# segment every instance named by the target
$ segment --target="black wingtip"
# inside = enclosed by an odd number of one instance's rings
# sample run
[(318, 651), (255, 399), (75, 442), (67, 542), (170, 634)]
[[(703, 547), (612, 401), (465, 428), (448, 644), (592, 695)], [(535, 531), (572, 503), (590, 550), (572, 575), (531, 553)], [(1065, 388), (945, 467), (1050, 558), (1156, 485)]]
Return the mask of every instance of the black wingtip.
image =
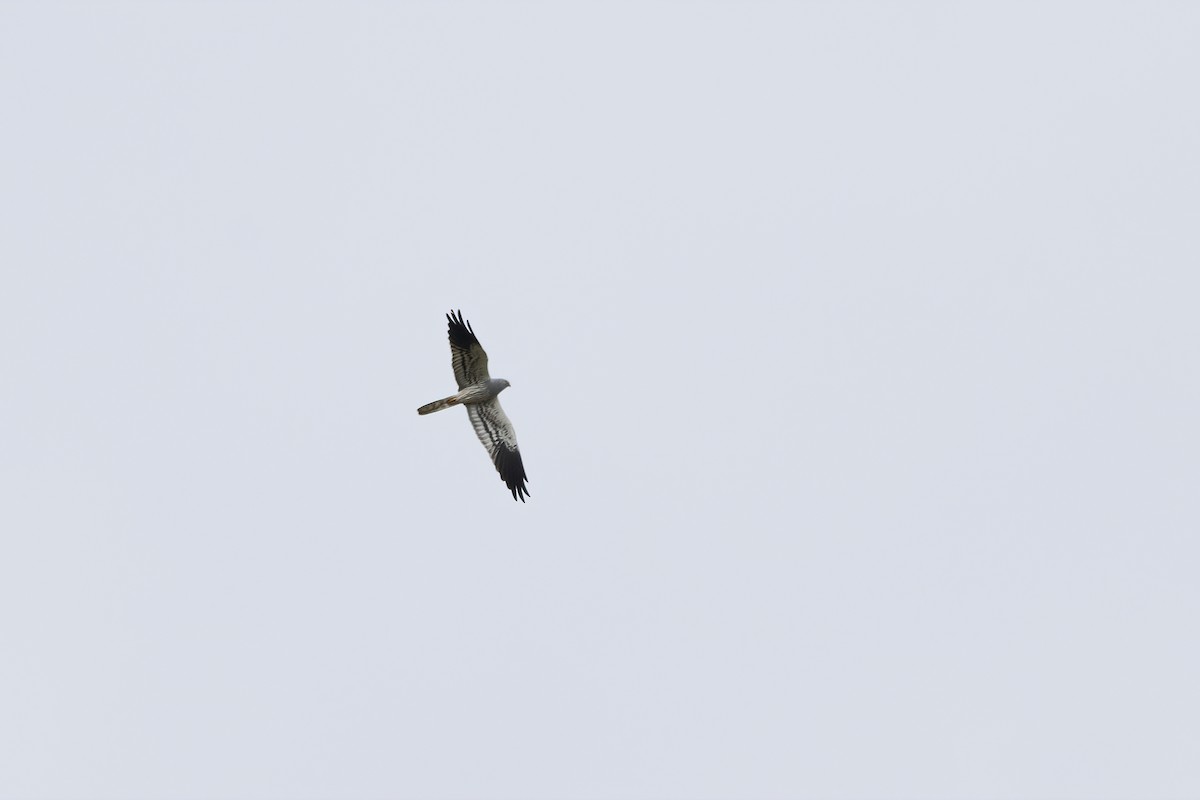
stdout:
[(474, 344), (478, 343), (470, 323), (464, 320), (461, 310), (456, 311), (452, 310), (447, 316), (449, 324), (448, 328), (451, 341), (456, 345), (463, 347), (469, 347)]
[(469, 322), (464, 320), (461, 310), (456, 311), (452, 309), (451, 312), (446, 315), (448, 320), (452, 326), (455, 325), (465, 328), (470, 332), (474, 333)]
[(530, 494), (526, 484), (527, 478), (519, 451), (511, 450), (506, 447), (502, 446), (495, 451), (494, 464), (500, 476), (512, 493), (514, 499), (523, 502)]
[(526, 497), (530, 496), (529, 490), (525, 484), (526, 479), (523, 474), (519, 479), (506, 479), (506, 482), (512, 493), (514, 500), (519, 500), (523, 503), (526, 502)]

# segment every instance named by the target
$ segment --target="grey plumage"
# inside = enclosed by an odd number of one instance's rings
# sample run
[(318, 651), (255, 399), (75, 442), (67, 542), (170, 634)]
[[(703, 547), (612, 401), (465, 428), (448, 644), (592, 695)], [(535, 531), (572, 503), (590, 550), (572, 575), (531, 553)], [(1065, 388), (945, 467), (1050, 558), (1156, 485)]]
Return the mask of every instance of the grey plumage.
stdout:
[(476, 434), (487, 450), (497, 470), (514, 497), (524, 502), (529, 493), (526, 484), (527, 479), (512, 424), (499, 404), (498, 395), (511, 384), (506, 380), (491, 378), (488, 372), (488, 359), (469, 323), (465, 321), (460, 312), (448, 314), (452, 365), (459, 391), (453, 395), (421, 406), (417, 412), (423, 416), (456, 405), (462, 405), (466, 408)]

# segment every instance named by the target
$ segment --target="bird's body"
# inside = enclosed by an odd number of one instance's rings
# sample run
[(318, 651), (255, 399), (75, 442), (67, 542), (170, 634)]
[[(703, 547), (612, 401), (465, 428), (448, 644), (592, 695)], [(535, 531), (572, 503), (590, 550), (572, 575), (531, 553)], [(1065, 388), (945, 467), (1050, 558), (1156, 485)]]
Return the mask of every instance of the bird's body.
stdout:
[(511, 385), (507, 380), (490, 378), (487, 367), (487, 356), (468, 323), (464, 321), (460, 311), (457, 316), (449, 313), (449, 335), (452, 357), (452, 364), (459, 390), (456, 394), (421, 406), (417, 413), (424, 415), (457, 405), (465, 406), (478, 437), (488, 451), (500, 475), (516, 499), (524, 502), (529, 493), (525, 484), (527, 480), (512, 424), (499, 404), (498, 394)]
[(466, 386), (457, 393), (446, 398), (424, 405), (417, 410), (420, 415), (436, 412), (455, 405), (475, 405), (487, 402), (498, 396), (502, 390), (509, 387), (510, 383), (505, 379), (490, 379)]

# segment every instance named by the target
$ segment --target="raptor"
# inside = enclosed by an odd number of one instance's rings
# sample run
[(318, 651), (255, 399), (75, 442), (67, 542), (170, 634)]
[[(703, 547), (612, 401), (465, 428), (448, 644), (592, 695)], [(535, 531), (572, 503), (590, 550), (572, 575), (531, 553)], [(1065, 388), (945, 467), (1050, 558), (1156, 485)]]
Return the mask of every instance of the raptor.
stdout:
[(514, 499), (524, 502), (529, 493), (526, 484), (527, 479), (513, 426), (498, 402), (498, 394), (511, 385), (508, 380), (491, 378), (488, 371), (488, 357), (475, 335), (469, 322), (464, 321), (461, 310), (447, 314), (452, 366), (459, 391), (451, 396), (420, 406), (417, 414), (424, 415), (458, 405), (464, 406), (478, 437), (488, 452), (501, 478), (512, 493)]

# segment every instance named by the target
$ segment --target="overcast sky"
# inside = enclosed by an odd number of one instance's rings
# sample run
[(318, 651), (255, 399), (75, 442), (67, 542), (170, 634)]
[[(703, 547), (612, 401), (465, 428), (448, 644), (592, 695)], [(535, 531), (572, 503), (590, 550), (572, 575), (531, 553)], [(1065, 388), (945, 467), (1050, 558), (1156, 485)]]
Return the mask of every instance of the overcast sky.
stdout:
[[(1200, 371), (1200, 7), (1183, 3), (596, 3), (3, 3), (0, 21), (0, 798), (546, 798), (1194, 798), (1200, 795)], [(453, 391), (444, 313), (461, 307), (487, 350), (523, 451), (532, 498), (514, 504), (459, 409), (419, 418), (416, 407)]]

